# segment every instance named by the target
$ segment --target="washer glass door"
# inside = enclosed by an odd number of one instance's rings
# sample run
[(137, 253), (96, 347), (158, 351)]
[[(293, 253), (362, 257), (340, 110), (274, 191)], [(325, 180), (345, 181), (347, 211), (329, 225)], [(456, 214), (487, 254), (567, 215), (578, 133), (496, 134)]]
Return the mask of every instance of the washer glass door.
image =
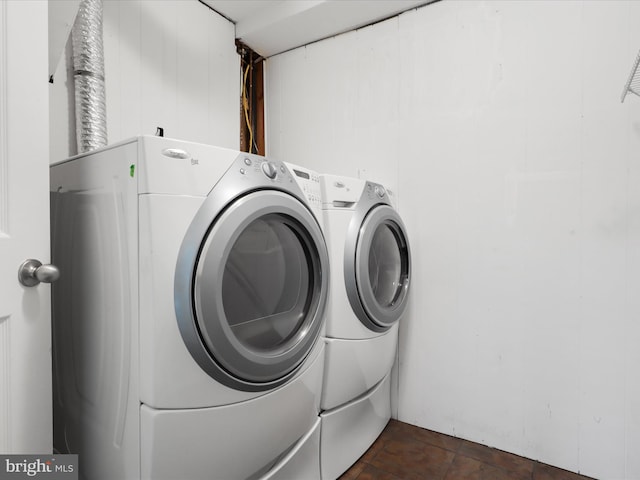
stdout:
[(406, 274), (406, 259), (402, 259), (401, 250), (397, 236), (397, 228), (385, 223), (378, 226), (374, 232), (369, 250), (368, 272), (369, 282), (376, 302), (381, 306), (389, 308), (395, 303), (402, 292), (402, 288)]
[(357, 238), (354, 243), (348, 242), (345, 252), (345, 282), (349, 300), (354, 312), (365, 326), (374, 331), (382, 332), (391, 327), (401, 316), (406, 308), (410, 273), (410, 257), (408, 241), (403, 224), (398, 214), (390, 205), (378, 204), (372, 207), (361, 222), (356, 218), (354, 223), (359, 227), (352, 230), (352, 235)]

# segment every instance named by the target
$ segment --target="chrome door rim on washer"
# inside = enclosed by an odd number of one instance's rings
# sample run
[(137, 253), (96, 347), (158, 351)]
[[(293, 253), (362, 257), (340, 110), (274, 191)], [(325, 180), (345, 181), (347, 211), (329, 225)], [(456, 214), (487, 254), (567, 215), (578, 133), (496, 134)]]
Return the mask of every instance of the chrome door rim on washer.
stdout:
[[(405, 227), (398, 213), (390, 205), (386, 191), (381, 185), (367, 182), (348, 228), (344, 257), (344, 279), (348, 300), (354, 312), (363, 325), (375, 332), (384, 332), (400, 319), (406, 308), (410, 282), (410, 251)], [(372, 243), (376, 234), (382, 226), (391, 232), (398, 248), (400, 262), (397, 283), (392, 301), (381, 304), (370, 281), (369, 261)]]

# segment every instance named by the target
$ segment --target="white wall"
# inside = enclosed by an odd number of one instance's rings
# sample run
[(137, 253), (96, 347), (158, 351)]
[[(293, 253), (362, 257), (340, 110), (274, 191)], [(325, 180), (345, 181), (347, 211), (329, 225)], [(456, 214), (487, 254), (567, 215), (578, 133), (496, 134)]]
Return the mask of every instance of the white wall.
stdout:
[[(104, 0), (103, 16), (108, 137), (110, 144), (137, 134), (154, 134), (158, 125), (164, 128), (165, 136), (239, 149), (239, 97), (240, 93), (239, 58), (235, 50), (234, 25), (196, 0)], [(76, 154), (71, 49), (68, 43), (65, 57), (58, 66), (50, 90), (51, 120), (51, 162)]]
[(266, 65), (266, 112), (267, 150), (270, 155), (309, 166), (319, 171), (378, 180), (395, 190), (397, 185), (399, 135), (404, 123), (400, 118), (400, 65), (398, 19), (378, 24), (374, 27), (351, 32), (270, 58)]
[(270, 58), (267, 67), (268, 154), (322, 171), (356, 176), (361, 173), (395, 187), (410, 235), (413, 257), (412, 303), (400, 330), (399, 419), (603, 479), (640, 479), (640, 157), (640, 98), (633, 97), (620, 104), (620, 94), (640, 44), (640, 2), (572, 1), (440, 2), (379, 24)]

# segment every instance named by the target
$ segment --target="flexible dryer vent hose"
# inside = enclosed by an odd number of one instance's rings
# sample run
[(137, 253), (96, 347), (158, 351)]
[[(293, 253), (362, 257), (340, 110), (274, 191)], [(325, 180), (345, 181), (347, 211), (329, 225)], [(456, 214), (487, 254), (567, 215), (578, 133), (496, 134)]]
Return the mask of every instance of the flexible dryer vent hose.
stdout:
[(79, 9), (72, 31), (73, 57), (75, 94), (76, 130), (78, 153), (88, 152), (107, 145), (104, 60), (103, 45), (102, 12), (102, 0), (82, 0)]

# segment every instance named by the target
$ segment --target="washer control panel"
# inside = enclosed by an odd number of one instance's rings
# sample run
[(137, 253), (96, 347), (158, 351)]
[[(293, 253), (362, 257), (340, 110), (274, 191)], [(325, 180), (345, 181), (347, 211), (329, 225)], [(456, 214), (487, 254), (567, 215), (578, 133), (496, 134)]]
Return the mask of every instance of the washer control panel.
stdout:
[(388, 193), (386, 189), (382, 185), (367, 181), (365, 187), (364, 192), (364, 196), (368, 198), (371, 201), (375, 202), (380, 201), (388, 203)]

